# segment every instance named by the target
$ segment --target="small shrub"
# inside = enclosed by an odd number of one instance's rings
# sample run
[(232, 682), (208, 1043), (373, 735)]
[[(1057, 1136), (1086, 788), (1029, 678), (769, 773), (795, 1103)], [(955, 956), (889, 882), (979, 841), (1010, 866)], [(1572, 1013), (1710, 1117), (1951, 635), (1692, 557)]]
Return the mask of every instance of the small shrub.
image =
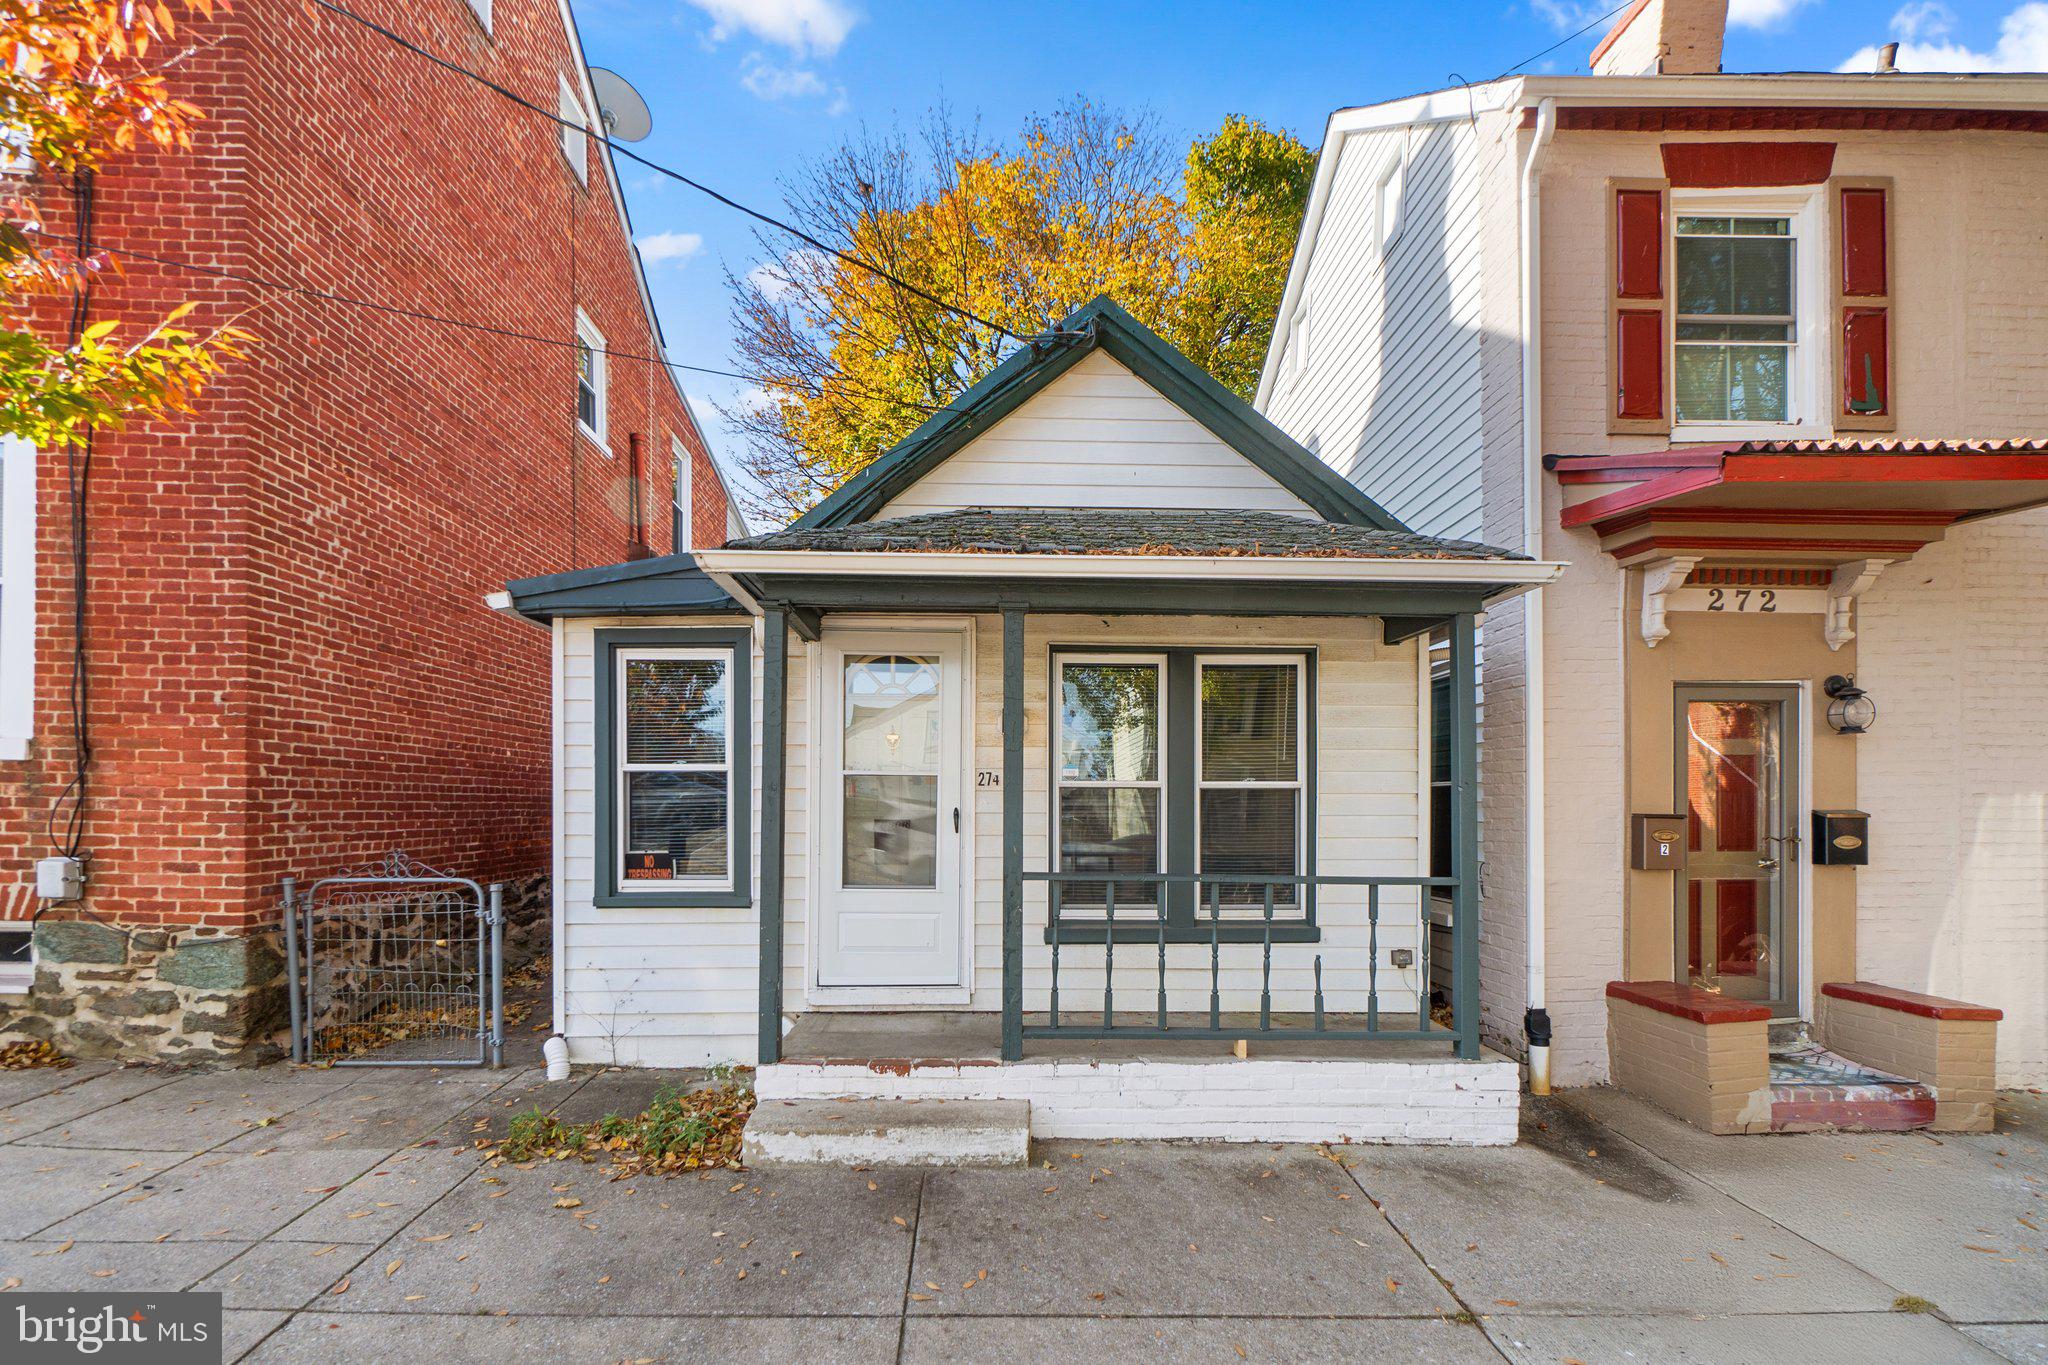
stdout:
[(1896, 1297), (1891, 1308), (1895, 1312), (1913, 1314), (1933, 1314), (1939, 1312), (1938, 1307), (1931, 1301), (1920, 1296), (1907, 1294)]

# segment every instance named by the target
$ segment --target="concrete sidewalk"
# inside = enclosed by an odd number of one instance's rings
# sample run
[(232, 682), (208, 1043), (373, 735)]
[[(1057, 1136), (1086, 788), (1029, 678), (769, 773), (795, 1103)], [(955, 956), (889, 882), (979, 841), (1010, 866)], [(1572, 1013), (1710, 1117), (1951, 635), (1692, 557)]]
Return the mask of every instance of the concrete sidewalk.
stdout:
[[(617, 1182), (580, 1163), (485, 1169), (470, 1143), (536, 1103), (578, 1119), (637, 1110), (669, 1075), (618, 1071), (547, 1085), (538, 1072), (289, 1070), (197, 1074), (84, 1066), (0, 1076), (0, 1281), (15, 1289), (220, 1289), (228, 1309), (229, 1359), (490, 1361), (1123, 1359), (1529, 1361), (2048, 1360), (2048, 1103), (2009, 1095), (1998, 1134), (1710, 1138), (1610, 1090), (1526, 1105), (1523, 1146), (1488, 1150), (1273, 1147), (1052, 1143), (1029, 1170), (773, 1171)], [(1893, 1311), (1908, 1294), (1938, 1311)]]

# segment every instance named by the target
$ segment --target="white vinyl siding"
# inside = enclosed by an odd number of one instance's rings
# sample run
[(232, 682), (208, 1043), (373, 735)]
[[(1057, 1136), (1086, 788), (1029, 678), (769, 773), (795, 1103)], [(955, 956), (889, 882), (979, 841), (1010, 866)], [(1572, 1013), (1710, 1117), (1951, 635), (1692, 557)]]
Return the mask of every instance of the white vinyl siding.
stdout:
[(1302, 290), (1315, 301), (1314, 351), (1296, 374), (1294, 357), (1283, 352), (1279, 381), (1264, 403), (1265, 414), (1391, 513), (1420, 532), (1475, 539), (1481, 535), (1481, 371), (1482, 309), (1478, 138), (1467, 124), (1454, 122), (1361, 133), (1345, 139)]
[(888, 504), (879, 515), (883, 518), (975, 507), (1191, 509), (1214, 508), (1281, 512), (1308, 517), (1317, 515), (1305, 503), (1106, 353), (1095, 351)]
[[(731, 619), (634, 619), (562, 623), (562, 881), (558, 959), (565, 1035), (577, 1062), (680, 1066), (756, 1056), (758, 925), (755, 908), (593, 907), (595, 812), (593, 631), (612, 626), (731, 625)], [(1027, 620), (1024, 860), (1030, 870), (1049, 866), (1049, 681), (1051, 646), (1247, 649), (1296, 648), (1316, 654), (1316, 712), (1310, 729), (1316, 777), (1316, 870), (1327, 875), (1417, 876), (1422, 859), (1416, 644), (1385, 646), (1376, 620), (1034, 616)], [(789, 1015), (807, 1010), (811, 804), (809, 737), (816, 649), (792, 638), (790, 645), (785, 871), (784, 1004)], [(1321, 943), (1275, 945), (1273, 1008), (1301, 1012), (1313, 1006), (1313, 959), (1321, 955), (1330, 1009), (1361, 1008), (1366, 966), (1365, 896), (1361, 890), (1329, 890), (1318, 899)], [(974, 786), (971, 794), (973, 979), (969, 1009), (995, 1011), (1001, 999), (1002, 788)], [(975, 617), (969, 666), (973, 681), (973, 768), (1001, 770), (1001, 619)], [(1416, 896), (1391, 890), (1383, 896), (1379, 978), (1386, 1012), (1412, 1008), (1418, 968), (1394, 969), (1390, 954), (1418, 947)], [(1051, 949), (1043, 942), (1047, 895), (1041, 884), (1026, 886), (1026, 1009), (1045, 1009)], [(1259, 945), (1225, 945), (1221, 982), (1226, 1010), (1257, 1008)], [(1169, 946), (1169, 981), (1176, 1000), (1207, 1002), (1208, 945)], [(1062, 950), (1062, 1001), (1100, 1000), (1101, 972), (1079, 948)], [(1120, 952), (1116, 988), (1136, 1000), (1157, 981), (1155, 956)], [(760, 672), (756, 631), (752, 747), (758, 832)], [(753, 852), (758, 904), (758, 844)]]

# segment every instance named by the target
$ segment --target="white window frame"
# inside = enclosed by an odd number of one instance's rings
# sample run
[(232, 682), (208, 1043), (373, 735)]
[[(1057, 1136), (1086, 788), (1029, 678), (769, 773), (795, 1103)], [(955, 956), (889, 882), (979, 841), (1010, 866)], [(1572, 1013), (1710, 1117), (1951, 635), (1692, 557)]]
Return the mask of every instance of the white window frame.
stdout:
[(466, 0), (469, 9), (487, 34), (493, 33), (493, 0)]
[[(1292, 653), (1220, 653), (1196, 655), (1193, 717), (1195, 771), (1193, 788), (1195, 845), (1193, 850), (1197, 875), (1203, 873), (1202, 797), (1208, 790), (1293, 790), (1296, 794), (1295, 876), (1306, 875), (1307, 848), (1309, 741), (1307, 680), (1308, 655)], [(1296, 691), (1296, 777), (1291, 781), (1253, 780), (1209, 780), (1206, 775), (1203, 735), (1203, 675), (1208, 668), (1217, 666), (1289, 666), (1294, 670)], [(1281, 918), (1281, 905), (1275, 904), (1275, 923), (1294, 922), (1305, 917), (1310, 900), (1307, 887), (1298, 888), (1294, 904), (1285, 907), (1286, 919)], [(1222, 906), (1223, 919), (1252, 917), (1263, 921), (1263, 907)]]
[(579, 183), (587, 186), (589, 182), (589, 137), (590, 119), (579, 92), (566, 75), (559, 75), (558, 114), (564, 122), (558, 125), (559, 144), (563, 157)]
[(685, 553), (694, 547), (694, 455), (681, 438), (672, 434), (671, 439), (674, 476), (674, 490), (672, 496), (672, 552)]
[(36, 598), (36, 449), (25, 441), (9, 438), (0, 441), (0, 508), (6, 522), (0, 529), (0, 762), (25, 759), (34, 730), (35, 624)]
[[(1666, 370), (1672, 377), (1673, 440), (1716, 440), (1766, 436), (1776, 438), (1823, 437), (1833, 435), (1829, 404), (1823, 398), (1831, 351), (1828, 312), (1831, 302), (1826, 262), (1829, 255), (1823, 220), (1824, 186), (1777, 191), (1740, 190), (1673, 190), (1670, 195), (1668, 241), (1674, 281), (1670, 302), (1672, 320), (1666, 343)], [(1677, 345), (1676, 334), (1677, 300), (1676, 296), (1677, 220), (1681, 217), (1779, 217), (1789, 219), (1793, 249), (1793, 339), (1788, 370), (1788, 421), (1682, 422), (1676, 418)]]
[[(733, 649), (711, 646), (647, 646), (619, 648), (614, 655), (613, 740), (614, 766), (613, 781), (614, 811), (612, 846), (606, 853), (613, 861), (613, 879), (619, 895), (733, 890), (737, 859), (748, 855), (735, 847), (734, 718), (739, 712), (733, 697), (735, 666)], [(628, 880), (625, 875), (630, 828), (629, 774), (639, 772), (720, 772), (726, 775), (726, 869), (718, 876), (679, 877), (661, 882)], [(723, 665), (728, 692), (724, 759), (719, 763), (634, 763), (629, 760), (630, 746), (628, 698), (630, 664), (650, 660), (709, 660)]]
[[(580, 410), (580, 392), (575, 416), (578, 430), (603, 449), (608, 458), (611, 454), (608, 442), (608, 360), (605, 338), (580, 306), (575, 312), (575, 331), (578, 342), (590, 350), (592, 365), (592, 386), (595, 397), (595, 425), (584, 422)], [(576, 377), (579, 392), (582, 385), (580, 371)]]
[(1405, 147), (1397, 148), (1375, 178), (1373, 199), (1375, 239), (1379, 257), (1384, 263), (1399, 237), (1404, 217), (1406, 152)]
[(1310, 349), (1312, 337), (1312, 296), (1304, 289), (1304, 297), (1290, 319), (1288, 342), (1291, 378), (1298, 380), (1306, 373), (1310, 362)]
[[(1066, 789), (1151, 789), (1158, 793), (1154, 873), (1165, 872), (1169, 824), (1167, 772), (1169, 700), (1168, 657), (1165, 653), (1129, 652), (1062, 652), (1055, 656), (1053, 686), (1050, 703), (1052, 714), (1052, 800), (1050, 814), (1051, 869), (1063, 870), (1061, 796)], [(1155, 669), (1155, 726), (1157, 742), (1154, 779), (1150, 782), (1101, 779), (1068, 779), (1063, 772), (1064, 736), (1064, 677), (1068, 666), (1143, 665)], [(1114, 899), (1114, 890), (1106, 890), (1104, 914), (1098, 917), (1095, 906), (1062, 903), (1062, 920), (1089, 920), (1106, 917), (1107, 903)]]

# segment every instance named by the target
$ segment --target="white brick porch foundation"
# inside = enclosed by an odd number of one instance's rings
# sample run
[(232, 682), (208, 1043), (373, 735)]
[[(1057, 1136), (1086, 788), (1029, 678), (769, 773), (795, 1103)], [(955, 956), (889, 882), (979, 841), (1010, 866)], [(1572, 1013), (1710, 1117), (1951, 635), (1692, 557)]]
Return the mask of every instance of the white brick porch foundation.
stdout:
[(1177, 1061), (1026, 1061), (1014, 1063), (786, 1062), (759, 1067), (755, 1087), (761, 1100), (838, 1099), (1026, 1100), (1030, 1106), (1030, 1133), (1037, 1138), (1199, 1139), (1216, 1141), (1341, 1142), (1475, 1146), (1512, 1145), (1517, 1139), (1520, 1070), (1514, 1061), (1489, 1051), (1476, 1061), (1216, 1059)]

